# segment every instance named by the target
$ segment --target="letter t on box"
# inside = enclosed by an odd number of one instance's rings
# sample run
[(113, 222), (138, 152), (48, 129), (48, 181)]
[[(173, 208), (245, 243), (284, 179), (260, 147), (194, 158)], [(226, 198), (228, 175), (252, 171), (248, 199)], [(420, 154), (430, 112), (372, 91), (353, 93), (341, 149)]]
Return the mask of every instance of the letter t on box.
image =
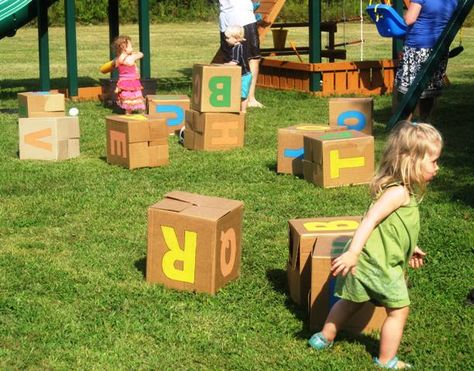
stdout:
[(228, 282), (237, 278), (240, 274), (241, 239), (242, 231), (243, 203), (239, 201), (175, 191), (166, 194), (164, 199), (151, 206), (148, 211), (148, 246), (146, 276), (146, 280), (151, 283), (161, 283), (170, 288), (191, 291), (204, 292), (214, 294)]

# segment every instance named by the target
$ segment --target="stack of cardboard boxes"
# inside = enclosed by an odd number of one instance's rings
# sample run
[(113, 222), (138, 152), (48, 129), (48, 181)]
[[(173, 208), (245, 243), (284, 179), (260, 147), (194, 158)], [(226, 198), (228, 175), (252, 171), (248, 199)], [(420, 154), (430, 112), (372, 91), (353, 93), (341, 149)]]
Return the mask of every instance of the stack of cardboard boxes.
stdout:
[(193, 66), (193, 77), (191, 109), (186, 111), (185, 119), (184, 146), (189, 149), (211, 151), (226, 150), (234, 148), (243, 147), (244, 141), (244, 135), (245, 115), (240, 112), (241, 98), (241, 70), (240, 66), (222, 65), (210, 65), (198, 64)]
[(77, 116), (65, 116), (65, 99), (64, 94), (48, 92), (26, 92), (18, 94), (19, 112), (19, 159), (55, 160), (63, 160), (78, 157), (80, 154), (79, 137), (80, 139), (79, 120)]
[(329, 100), (329, 125), (312, 125), (304, 124), (282, 129), (278, 131), (278, 151), (277, 172), (282, 173), (288, 173), (296, 175), (303, 175), (306, 180), (324, 188), (355, 184), (367, 183), (372, 179), (374, 168), (374, 141), (371, 135), (373, 123), (372, 117), (373, 107), (373, 98), (334, 98)]

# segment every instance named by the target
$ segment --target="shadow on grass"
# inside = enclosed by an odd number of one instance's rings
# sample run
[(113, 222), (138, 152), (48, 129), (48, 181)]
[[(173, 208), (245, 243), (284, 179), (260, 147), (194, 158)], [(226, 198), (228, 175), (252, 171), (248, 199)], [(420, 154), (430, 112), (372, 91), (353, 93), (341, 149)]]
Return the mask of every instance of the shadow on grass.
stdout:
[(146, 279), (146, 257), (144, 257), (140, 259), (135, 261), (134, 264), (135, 268), (142, 273), (144, 279)]

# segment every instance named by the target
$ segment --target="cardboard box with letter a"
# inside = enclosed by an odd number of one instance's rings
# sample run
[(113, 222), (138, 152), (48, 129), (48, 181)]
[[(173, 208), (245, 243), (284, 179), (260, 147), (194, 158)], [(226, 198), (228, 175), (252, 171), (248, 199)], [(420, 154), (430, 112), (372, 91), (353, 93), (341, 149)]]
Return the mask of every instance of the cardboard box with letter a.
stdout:
[(162, 118), (166, 120), (166, 126), (169, 134), (175, 134), (184, 126), (185, 120), (185, 111), (190, 108), (190, 100), (188, 96), (184, 95), (147, 95), (147, 101), (148, 113), (150, 117)]
[(368, 135), (372, 135), (373, 129), (373, 98), (329, 98), (329, 124), (333, 127), (342, 127), (347, 129), (361, 131)]
[[(320, 330), (323, 326), (330, 309), (339, 299), (334, 294), (336, 278), (332, 276), (330, 269), (332, 260), (341, 254), (346, 244), (349, 240), (350, 236), (336, 235), (338, 236), (320, 236), (317, 240), (311, 258), (311, 283), (310, 306), (310, 329), (314, 331)], [(345, 323), (343, 329), (357, 333), (362, 331), (368, 332), (380, 329), (386, 317), (386, 312), (384, 307), (375, 307), (372, 303), (367, 302), (350, 318)]]
[(318, 134), (309, 134), (304, 136), (304, 152), (303, 169), (304, 177), (307, 181), (325, 188), (332, 187), (355, 184), (361, 184), (370, 182), (374, 174), (374, 138), (358, 131), (350, 130), (324, 133)]
[(138, 115), (122, 115), (106, 116), (106, 123), (107, 153), (107, 162), (111, 164), (121, 165), (130, 169), (145, 167), (155, 167), (169, 164), (168, 130), (167, 132), (165, 119), (153, 118), (147, 115)]
[(317, 240), (321, 236), (345, 236), (352, 236), (359, 225), (361, 217), (357, 216), (342, 216), (340, 217), (329, 217), (298, 219), (289, 220), (289, 257), (287, 267), (288, 282), (290, 294), (292, 300), (303, 307), (307, 306), (310, 289), (311, 279), (311, 255)]
[(184, 135), (184, 146), (189, 149), (211, 151), (225, 150), (243, 147), (244, 143), (245, 113), (203, 113), (193, 110), (188, 110), (186, 113), (186, 121)]
[(19, 107), (18, 112), (20, 118), (30, 117), (56, 117), (65, 116), (65, 99), (64, 94), (45, 91), (40, 91), (36, 92), (26, 92), (17, 94)]
[(214, 294), (228, 282), (239, 277), (240, 271), (243, 203), (239, 201), (200, 195), (191, 193), (174, 191), (165, 195), (164, 199), (151, 206), (148, 211), (148, 245), (146, 275), (146, 280), (151, 283), (161, 283), (167, 287), (176, 289), (209, 293)]
[(241, 66), (212, 64), (211, 65), (197, 64), (193, 66), (193, 77), (191, 109), (201, 112), (240, 112), (241, 98)]
[(77, 117), (51, 117), (19, 118), (19, 151), (20, 159), (57, 160), (63, 160), (80, 156), (80, 146), (79, 142), (80, 138), (79, 121)]

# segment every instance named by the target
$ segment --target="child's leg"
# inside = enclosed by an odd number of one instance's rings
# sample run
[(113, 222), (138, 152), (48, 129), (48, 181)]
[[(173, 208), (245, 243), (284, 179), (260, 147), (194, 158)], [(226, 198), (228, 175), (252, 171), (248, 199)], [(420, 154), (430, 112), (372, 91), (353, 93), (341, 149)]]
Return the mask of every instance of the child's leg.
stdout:
[(329, 341), (333, 341), (336, 335), (339, 330), (344, 324), (364, 303), (357, 303), (342, 299), (339, 299), (333, 306), (327, 318), (323, 328), (321, 332), (325, 338)]
[(244, 99), (242, 99), (241, 102), (241, 111), (242, 113), (246, 113), (246, 111), (248, 104), (248, 98)]
[[(385, 364), (396, 356), (401, 340), (404, 328), (409, 312), (409, 306), (399, 308), (386, 308), (387, 313), (387, 317), (382, 327), (381, 332), (380, 340), (379, 361), (383, 364)], [(399, 367), (403, 367), (403, 363), (401, 361)]]

